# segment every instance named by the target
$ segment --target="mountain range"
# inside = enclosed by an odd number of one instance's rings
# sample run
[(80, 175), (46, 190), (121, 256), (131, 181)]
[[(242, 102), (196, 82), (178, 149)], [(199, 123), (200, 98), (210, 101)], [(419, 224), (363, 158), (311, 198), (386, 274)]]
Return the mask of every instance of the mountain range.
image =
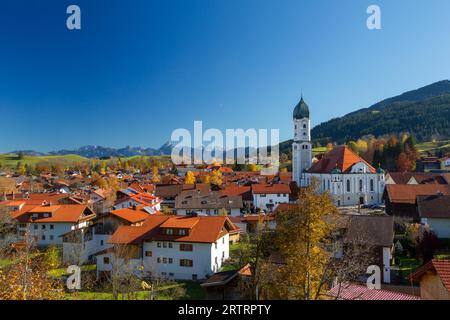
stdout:
[(357, 110), (342, 117), (336, 118), (320, 124), (313, 128), (311, 133), (314, 142), (323, 145), (330, 142), (344, 143), (368, 135), (381, 136), (406, 132), (414, 134), (418, 142), (429, 141), (433, 139), (450, 140), (450, 80), (443, 80), (415, 90), (409, 91), (397, 96), (383, 100), (367, 108)]
[[(418, 142), (428, 141), (434, 138), (445, 140), (450, 138), (450, 80), (443, 80), (418, 89), (406, 92), (400, 95), (383, 100), (367, 108), (363, 108), (340, 117), (329, 120), (314, 127), (311, 132), (314, 143), (324, 145), (329, 142), (336, 142), (341, 144), (368, 135), (380, 136), (408, 132), (414, 134)], [(85, 146), (72, 150), (62, 150), (50, 152), (46, 154), (31, 150), (23, 150), (22, 152), (29, 155), (61, 155), (74, 154), (90, 158), (170, 155), (173, 147), (173, 143), (167, 142), (159, 148), (126, 147), (122, 148), (114, 148), (99, 146)], [(280, 153), (288, 153), (291, 147), (292, 139), (280, 143)], [(17, 153), (20, 151), (13, 151), (10, 153)]]

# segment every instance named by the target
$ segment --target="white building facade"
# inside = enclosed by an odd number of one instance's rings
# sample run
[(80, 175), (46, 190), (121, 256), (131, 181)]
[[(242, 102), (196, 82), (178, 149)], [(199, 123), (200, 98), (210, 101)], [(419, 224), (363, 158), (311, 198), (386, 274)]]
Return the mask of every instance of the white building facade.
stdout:
[(337, 206), (352, 206), (361, 204), (370, 205), (382, 204), (382, 197), (385, 185), (385, 173), (381, 168), (377, 169), (374, 168), (346, 146), (337, 146), (332, 150), (323, 155), (321, 159), (312, 164), (312, 147), (310, 129), (310, 117), (309, 108), (302, 98), (298, 105), (295, 107), (293, 115), (294, 121), (294, 134), (292, 167), (293, 173), (293, 179), (300, 186), (304, 187), (309, 185), (314, 178), (318, 180), (319, 186), (322, 192), (329, 192)]

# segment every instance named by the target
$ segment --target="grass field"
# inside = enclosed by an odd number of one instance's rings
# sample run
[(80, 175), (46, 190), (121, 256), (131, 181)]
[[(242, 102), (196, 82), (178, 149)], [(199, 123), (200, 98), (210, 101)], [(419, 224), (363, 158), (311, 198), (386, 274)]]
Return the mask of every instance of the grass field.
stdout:
[[(189, 281), (177, 281), (176, 284), (165, 287), (160, 288), (156, 294), (156, 300), (170, 300), (172, 299), (169, 295), (165, 294), (166, 291), (175, 287), (181, 287), (185, 289), (185, 295), (179, 299), (188, 300), (200, 300), (204, 299), (205, 295), (204, 291), (199, 282)], [(113, 298), (112, 293), (108, 292), (82, 291), (77, 292), (69, 293), (65, 295), (65, 300), (112, 300)], [(137, 291), (133, 293), (133, 299), (138, 300), (149, 300), (150, 295), (148, 291)], [(129, 299), (127, 297), (119, 294), (119, 300)]]
[(51, 156), (26, 156), (22, 159), (20, 159), (14, 154), (0, 154), (0, 163), (2, 167), (11, 168), (16, 167), (19, 162), (23, 165), (27, 164), (28, 165), (33, 165), (44, 162), (48, 163), (57, 162), (68, 166), (82, 162), (90, 160), (82, 156), (77, 155)]
[(419, 143), (417, 144), (417, 148), (421, 153), (430, 152), (434, 152), (436, 151), (449, 149), (450, 151), (450, 140), (447, 140), (443, 141), (436, 141)]
[[(0, 168), (15, 168), (19, 162), (23, 165), (35, 165), (39, 163), (58, 163), (66, 167), (69, 167), (81, 163), (90, 161), (94, 159), (87, 158), (77, 155), (69, 154), (71, 155), (53, 156), (26, 156), (20, 160), (16, 154), (0, 154)], [(147, 159), (154, 159), (162, 161), (169, 161), (171, 156), (144, 156)], [(130, 160), (141, 158), (143, 156), (133, 156), (131, 157), (125, 157), (121, 158), (121, 161), (125, 161)], [(105, 161), (113, 161), (118, 158), (112, 158)]]
[(314, 148), (312, 149), (313, 155), (315, 155), (321, 153), (325, 153), (327, 150), (327, 148), (325, 147), (316, 147), (318, 148)]

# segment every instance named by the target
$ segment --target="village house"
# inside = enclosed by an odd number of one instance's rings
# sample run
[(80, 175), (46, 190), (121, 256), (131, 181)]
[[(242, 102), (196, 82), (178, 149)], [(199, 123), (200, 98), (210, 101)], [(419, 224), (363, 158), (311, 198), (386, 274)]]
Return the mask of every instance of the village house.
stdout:
[(390, 267), (394, 243), (394, 222), (393, 217), (385, 215), (351, 214), (341, 214), (337, 223), (340, 227), (342, 237), (338, 237), (335, 242), (340, 249), (336, 250), (336, 258), (340, 258), (345, 255), (345, 251), (352, 246), (356, 246), (360, 248), (366, 248), (368, 252), (362, 256), (367, 255), (367, 261), (368, 265), (376, 265), (380, 267), (382, 279), (382, 283), (391, 283), (391, 271)]
[(259, 209), (263, 210), (266, 212), (271, 212), (275, 210), (279, 204), (284, 203), (288, 203), (291, 192), (289, 185), (285, 184), (252, 184), (251, 187), (253, 198), (253, 205), (256, 210)]
[(95, 213), (85, 205), (69, 204), (71, 205), (61, 205), (25, 205), (19, 210), (12, 213), (11, 217), (16, 220), (18, 224), (17, 228), (18, 240), (22, 239), (28, 234), (34, 239), (37, 247), (46, 247), (52, 245), (63, 245), (63, 240), (62, 235), (70, 231), (74, 226), (87, 221), (95, 217)]
[[(220, 269), (223, 263), (229, 256), (229, 232), (233, 229), (233, 225), (227, 217), (220, 216), (214, 217), (199, 217), (154, 215), (148, 217), (141, 226), (120, 226), (113, 235), (110, 242), (114, 247), (99, 253), (97, 257), (97, 271), (100, 278), (103, 273), (112, 272), (114, 264), (124, 264), (126, 255), (126, 264), (132, 271), (145, 277), (156, 276), (178, 279), (193, 280), (204, 279), (216, 272)], [(118, 254), (116, 248), (125, 248), (126, 254)], [(123, 270), (128, 269), (124, 266)]]
[(438, 238), (445, 238), (450, 239), (450, 195), (436, 194), (438, 195), (426, 196), (417, 196), (417, 203), (418, 213), (422, 224), (429, 226), (430, 230), (436, 234)]
[(439, 158), (440, 157), (432, 156), (425, 156), (427, 157), (422, 157), (416, 161), (416, 171), (419, 172), (427, 172), (440, 171), (441, 167), (441, 162)]
[(417, 196), (431, 196), (441, 194), (446, 195), (450, 195), (450, 185), (438, 184), (432, 183), (434, 184), (387, 184), (383, 196), (386, 207), (386, 213), (390, 215), (404, 217), (419, 221), (420, 219), (417, 207)]
[(420, 295), (422, 300), (450, 300), (450, 260), (440, 260), (434, 259), (418, 269), (411, 275), (411, 279), (420, 283)]
[(245, 282), (250, 280), (252, 276), (251, 266), (248, 264), (243, 267), (239, 269), (220, 272), (216, 273), (210, 277), (204, 282), (201, 285), (205, 291), (206, 295), (206, 300), (239, 300), (244, 298), (240, 289), (241, 282)]
[(386, 185), (389, 184), (448, 184), (443, 174), (439, 173), (433, 173), (411, 172), (390, 172), (386, 174)]
[(82, 224), (72, 227), (72, 230), (63, 235), (63, 262), (69, 263), (83, 264), (89, 262), (95, 262), (95, 255), (101, 251), (113, 247), (109, 242), (112, 235), (120, 225), (131, 226), (140, 226), (150, 214), (146, 209), (144, 205), (138, 207), (118, 209), (105, 214), (98, 215), (87, 223)]
[(176, 198), (175, 208), (178, 215), (218, 215), (222, 210), (226, 210), (228, 215), (233, 216), (240, 216), (243, 208), (242, 196), (227, 196), (221, 191), (215, 191), (203, 192), (199, 189), (195, 190), (186, 190), (181, 192)]
[(129, 187), (128, 188), (117, 191), (117, 199), (112, 209), (128, 208), (143, 205), (149, 209), (147, 210), (156, 211), (161, 211), (161, 202), (158, 197), (148, 193), (141, 193)]

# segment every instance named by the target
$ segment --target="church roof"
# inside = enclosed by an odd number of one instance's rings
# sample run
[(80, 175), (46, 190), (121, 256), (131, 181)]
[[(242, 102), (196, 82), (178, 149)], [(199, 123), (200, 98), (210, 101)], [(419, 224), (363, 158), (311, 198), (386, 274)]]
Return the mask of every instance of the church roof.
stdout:
[(343, 173), (347, 173), (350, 172), (352, 167), (357, 163), (363, 162), (367, 165), (371, 173), (376, 173), (376, 169), (356, 154), (350, 149), (346, 146), (337, 146), (332, 150), (323, 155), (321, 159), (315, 163), (313, 165), (307, 172), (310, 173), (336, 173), (337, 170)]
[(302, 96), (300, 101), (295, 108), (293, 112), (293, 118), (296, 119), (309, 118), (309, 108), (308, 106), (304, 101)]

